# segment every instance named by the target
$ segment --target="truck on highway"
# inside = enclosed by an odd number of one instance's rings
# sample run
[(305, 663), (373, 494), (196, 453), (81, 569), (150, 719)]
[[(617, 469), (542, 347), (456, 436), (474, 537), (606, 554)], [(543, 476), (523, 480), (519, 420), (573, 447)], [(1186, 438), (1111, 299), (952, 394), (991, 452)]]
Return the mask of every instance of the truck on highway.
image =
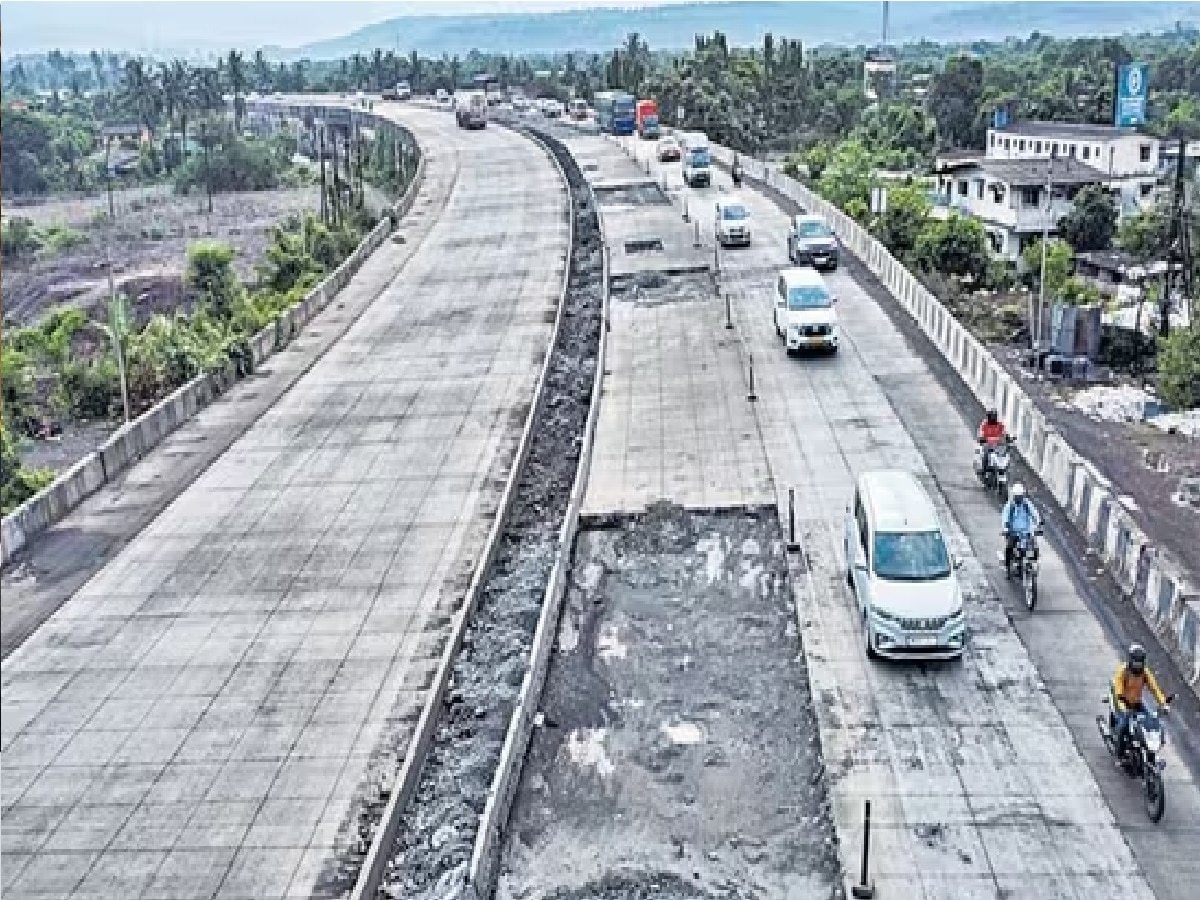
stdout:
[(633, 135), (635, 126), (635, 98), (628, 93), (617, 91), (604, 91), (596, 94), (594, 100), (599, 130), (616, 135)]
[(685, 184), (690, 187), (710, 186), (712, 182), (711, 159), (708, 138), (701, 132), (687, 132), (682, 135), (680, 141), (682, 148), (682, 176)]
[(458, 127), (470, 129), (478, 129), (486, 127), (487, 117), (487, 97), (483, 91), (472, 90), (460, 92), (455, 95), (454, 101), (456, 120)]
[(636, 104), (635, 116), (636, 130), (641, 138), (655, 140), (660, 136), (659, 115), (657, 104), (653, 99), (639, 99)]
[(383, 100), (404, 101), (411, 99), (412, 95), (412, 91), (409, 82), (401, 80), (394, 85), (384, 89), (381, 96)]

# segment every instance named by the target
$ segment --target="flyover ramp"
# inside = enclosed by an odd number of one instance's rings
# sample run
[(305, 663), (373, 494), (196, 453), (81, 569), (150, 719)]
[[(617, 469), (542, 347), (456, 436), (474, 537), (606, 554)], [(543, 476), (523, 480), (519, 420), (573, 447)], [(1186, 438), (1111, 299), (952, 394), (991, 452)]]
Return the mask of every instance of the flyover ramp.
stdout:
[[(961, 896), (1008, 886), (1016, 897), (1105, 896), (1119, 888), (1130, 896), (1191, 897), (1200, 891), (1200, 871), (1193, 849), (1200, 845), (1200, 800), (1195, 773), (1196, 732), (1182, 720), (1172, 725), (1167, 768), (1168, 813), (1161, 824), (1150, 825), (1142, 808), (1139, 786), (1114, 769), (1093, 722), (1124, 645), (1132, 638), (1154, 643), (1135, 617), (1112, 617), (1097, 598), (1100, 564), (1083, 562), (1057, 540), (1043, 542), (1039, 606), (1031, 616), (997, 563), (999, 505), (981, 491), (971, 469), (976, 422), (964, 416), (961, 396), (942, 377), (934, 351), (921, 347), (901, 317), (887, 315), (877, 286), (853, 264), (825, 277), (839, 302), (844, 344), (837, 358), (787, 359), (771, 323), (772, 276), (787, 263), (786, 216), (774, 202), (751, 188), (741, 190), (756, 226), (752, 247), (721, 252), (721, 288), (731, 294), (738, 330), (754, 354), (760, 383), (758, 413), (783, 511), (788, 487), (796, 491), (799, 526), (812, 581), (798, 604), (815, 692), (824, 677), (829, 702), (818, 704), (834, 792), (843, 784), (843, 833), (858, 841), (862, 799), (874, 794), (876, 821), (890, 822), (900, 883), (913, 874), (907, 859), (919, 860), (921, 872), (940, 872)], [(962, 668), (930, 666), (927, 672), (887, 664), (867, 665), (841, 556), (842, 521), (857, 471), (888, 467), (909, 468), (926, 482), (968, 563), (970, 650)], [(944, 826), (930, 846), (930, 827), (956, 822), (972, 864), (929, 866), (931, 855), (953, 855)], [(724, 172), (711, 191), (684, 189), (674, 171), (669, 183), (699, 203), (733, 189)], [(837, 741), (855, 750), (838, 777), (835, 767)], [(962, 786), (945, 793), (946, 782), (922, 781), (921, 773), (958, 777)], [(924, 875), (924, 896), (939, 896), (941, 878)], [(1160, 652), (1159, 670), (1171, 690), (1171, 665)], [(920, 797), (942, 797), (943, 813)], [(858, 742), (847, 729), (857, 724), (864, 736)], [(890, 810), (880, 793), (901, 799)], [(853, 859), (858, 844), (843, 849)], [(1042, 506), (1054, 500), (1034, 494)]]
[[(489, 529), (547, 347), (563, 282), (568, 233), (566, 192), (553, 164), (538, 146), (504, 129), (460, 133), (449, 116), (414, 109), (398, 114), (430, 152), (423, 215), (436, 220), (402, 271), (381, 272), (373, 258), (358, 279), (383, 277), (384, 287), (349, 330), (257, 421), (3, 662), (3, 892), (6, 897), (310, 897), (350, 841), (365, 780), (398, 764), (443, 643)], [(228, 425), (219, 402), (206, 420), (215, 430)]]

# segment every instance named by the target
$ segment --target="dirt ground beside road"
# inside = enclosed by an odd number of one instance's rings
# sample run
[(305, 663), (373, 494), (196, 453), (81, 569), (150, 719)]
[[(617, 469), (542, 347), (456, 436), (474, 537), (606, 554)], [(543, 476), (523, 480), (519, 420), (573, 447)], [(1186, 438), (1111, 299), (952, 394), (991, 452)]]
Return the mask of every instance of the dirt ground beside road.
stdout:
[(67, 305), (101, 311), (108, 297), (106, 245), (111, 256), (117, 289), (128, 295), (136, 321), (145, 322), (153, 313), (177, 310), (183, 300), (182, 281), (188, 246), (199, 239), (226, 242), (236, 249), (235, 266), (242, 278), (252, 277), (269, 241), (271, 229), (294, 213), (319, 211), (319, 187), (309, 187), (214, 195), (212, 215), (208, 215), (203, 195), (177, 196), (168, 185), (116, 192), (116, 225), (106, 225), (107, 195), (59, 197), (36, 205), (5, 208), (5, 217), (27, 217), (39, 228), (55, 225), (68, 226), (81, 234), (85, 241), (58, 253), (42, 253), (31, 263), (5, 264), (2, 291), (4, 322), (11, 327), (30, 324), (54, 308)]
[(794, 620), (783, 542), (773, 510), (743, 510), (701, 514), (663, 503), (643, 515), (602, 523), (581, 532), (575, 547), (569, 590), (541, 709), (545, 721), (534, 733), (512, 814), (497, 896), (511, 900), (631, 898), (827, 898), (841, 895), (840, 868), (823, 778), (824, 767), (807, 675)]

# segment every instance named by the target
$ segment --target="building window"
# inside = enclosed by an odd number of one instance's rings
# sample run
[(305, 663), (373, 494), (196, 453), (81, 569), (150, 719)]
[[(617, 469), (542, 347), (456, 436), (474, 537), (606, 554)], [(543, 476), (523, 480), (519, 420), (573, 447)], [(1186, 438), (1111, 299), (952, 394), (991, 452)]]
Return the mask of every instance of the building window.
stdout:
[(1021, 205), (1027, 207), (1036, 207), (1040, 205), (1041, 187), (1026, 186), (1021, 188), (1020, 192), (1021, 200)]
[(989, 137), (990, 137), (990, 147), (995, 148), (997, 144), (997, 137), (995, 133), (991, 133)]
[(984, 190), (985, 182), (982, 180), (978, 180), (975, 182), (976, 188), (976, 199), (983, 200), (984, 194)]
[(958, 180), (958, 194), (964, 197), (968, 196), (968, 182), (965, 180)]
[(1059, 144), (1056, 142), (1054, 142), (1051, 147), (1051, 151), (1052, 155), (1058, 156), (1057, 155), (1059, 151)]
[(1018, 144), (1018, 148), (1019, 152), (1024, 152), (1026, 148), (1026, 143), (1025, 139), (1021, 139)]
[(1069, 147), (1069, 156), (1073, 159), (1076, 155), (1077, 147), (1072, 143)]
[(1142, 144), (1139, 148), (1140, 161), (1144, 163), (1150, 162), (1151, 158), (1151, 144)]
[(1083, 145), (1082, 150), (1082, 159), (1087, 161), (1090, 157), (1090, 147), (1087, 145)]
[(1094, 145), (1094, 155), (1096, 160), (1100, 160), (1101, 156), (1101, 145)]
[(1140, 185), (1140, 192), (1142, 197), (1147, 197), (1151, 195), (1154, 185), (1144, 183)]
[(1007, 152), (1011, 150), (1011, 139), (1006, 138), (1004, 142), (1004, 148)]

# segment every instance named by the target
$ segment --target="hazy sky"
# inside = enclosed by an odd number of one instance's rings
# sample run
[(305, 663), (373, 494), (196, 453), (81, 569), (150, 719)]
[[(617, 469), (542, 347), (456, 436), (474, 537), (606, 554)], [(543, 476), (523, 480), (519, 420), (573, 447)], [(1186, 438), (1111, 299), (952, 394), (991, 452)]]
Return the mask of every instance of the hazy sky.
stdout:
[(562, 9), (599, 6), (628, 7), (656, 5), (686, 0), (449, 0), (445, 2), (382, 2), (318, 0), (185, 0), (64, 0), (4, 0), (0, 14), (5, 52), (43, 51), (55, 48), (82, 51), (106, 47), (121, 47), (136, 50), (225, 47), (233, 43), (245, 47), (268, 45), (290, 47), (350, 33), (360, 27), (400, 15), (427, 15)]

